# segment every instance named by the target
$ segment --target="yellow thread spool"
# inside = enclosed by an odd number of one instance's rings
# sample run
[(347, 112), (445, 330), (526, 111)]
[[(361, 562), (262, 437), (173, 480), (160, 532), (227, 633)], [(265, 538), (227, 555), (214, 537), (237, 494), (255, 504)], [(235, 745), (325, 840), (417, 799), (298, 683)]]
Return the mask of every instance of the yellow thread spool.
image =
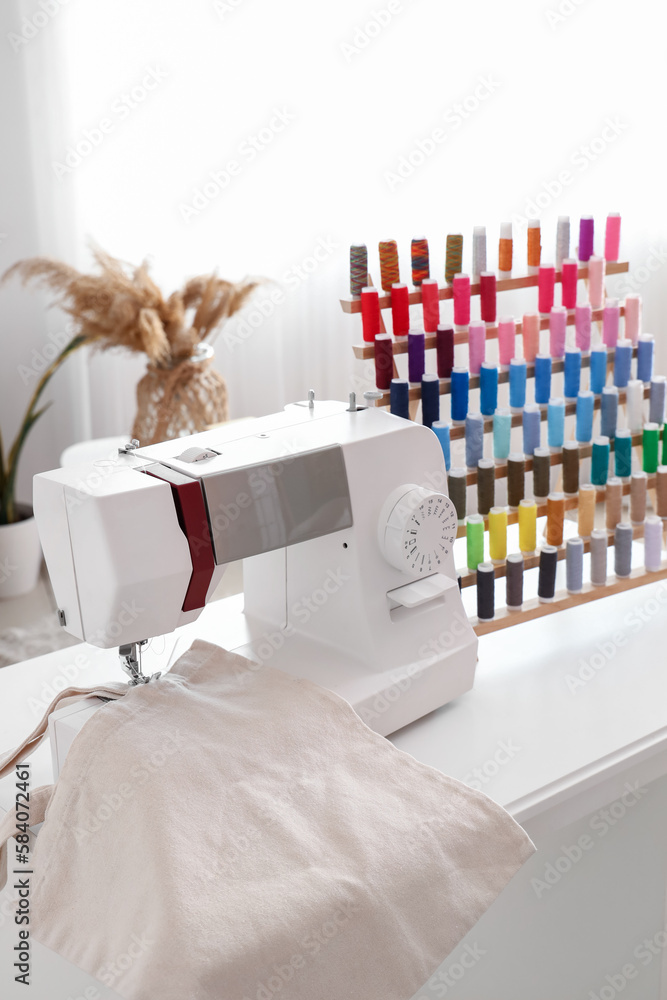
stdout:
[(579, 488), (578, 499), (578, 535), (583, 538), (589, 538), (594, 528), (595, 516), (596, 492), (595, 487), (591, 484), (584, 484)]
[(506, 509), (502, 507), (492, 507), (489, 512), (488, 516), (489, 534), (489, 553), (491, 561), (496, 562), (501, 562), (506, 559), (507, 551), (507, 526), (508, 518)]
[(537, 517), (537, 506), (534, 500), (525, 499), (520, 502), (518, 510), (519, 538), (519, 547), (522, 553), (531, 553), (536, 550), (537, 540), (537, 529), (536, 525)]

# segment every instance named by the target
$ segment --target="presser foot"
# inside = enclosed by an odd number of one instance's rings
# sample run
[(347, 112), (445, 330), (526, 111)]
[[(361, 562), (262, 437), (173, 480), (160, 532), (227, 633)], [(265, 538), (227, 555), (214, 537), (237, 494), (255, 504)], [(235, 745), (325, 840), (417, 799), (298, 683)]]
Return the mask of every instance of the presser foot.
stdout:
[(156, 680), (161, 676), (161, 672), (157, 672), (151, 676), (146, 675), (142, 672), (141, 665), (141, 648), (147, 644), (148, 640), (140, 641), (119, 646), (119, 657), (122, 668), (130, 677), (130, 686), (134, 686), (148, 683), (152, 680)]

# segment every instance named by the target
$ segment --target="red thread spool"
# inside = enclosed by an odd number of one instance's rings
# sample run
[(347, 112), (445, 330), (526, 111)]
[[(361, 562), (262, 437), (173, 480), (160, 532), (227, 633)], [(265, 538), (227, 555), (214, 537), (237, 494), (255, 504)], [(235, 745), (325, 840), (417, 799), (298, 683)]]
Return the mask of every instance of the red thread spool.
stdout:
[(555, 267), (552, 265), (541, 265), (538, 274), (538, 308), (540, 313), (545, 314), (550, 313), (554, 303), (555, 273)]
[(450, 325), (443, 325), (438, 327), (436, 334), (437, 370), (439, 378), (450, 378), (454, 364), (454, 328)]
[(376, 335), (375, 342), (375, 362), (376, 384), (377, 388), (383, 390), (390, 389), (393, 372), (393, 360), (392, 337), (388, 333)]
[(567, 259), (562, 262), (562, 305), (568, 309), (572, 309), (576, 308), (578, 275), (578, 262), (573, 259)]
[(374, 342), (376, 335), (380, 333), (380, 319), (379, 296), (378, 290), (370, 285), (362, 289), (361, 296), (361, 306), (362, 318), (363, 338), (365, 342)]
[(492, 272), (484, 272), (480, 274), (480, 299), (481, 319), (487, 323), (495, 323), (496, 319), (496, 275)]
[(437, 279), (428, 278), (423, 281), (421, 287), (424, 327), (425, 332), (432, 333), (436, 331), (439, 323), (439, 291)]
[(454, 309), (454, 321), (455, 325), (461, 327), (468, 326), (470, 321), (470, 279), (468, 275), (461, 273), (454, 275), (452, 285)]
[(393, 330), (394, 336), (407, 336), (410, 328), (409, 297), (408, 285), (399, 283), (392, 286), (391, 291), (391, 301)]

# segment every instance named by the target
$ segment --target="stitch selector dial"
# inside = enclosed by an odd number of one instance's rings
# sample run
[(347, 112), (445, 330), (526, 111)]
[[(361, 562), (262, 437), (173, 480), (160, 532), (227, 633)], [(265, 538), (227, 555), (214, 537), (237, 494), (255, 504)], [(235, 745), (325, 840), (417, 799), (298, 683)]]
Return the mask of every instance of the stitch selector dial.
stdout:
[(443, 494), (409, 484), (394, 490), (385, 503), (380, 516), (379, 533), (380, 546), (387, 561), (396, 568), (406, 573), (427, 576), (436, 573), (444, 573), (452, 564), (451, 554), (458, 524), (456, 511), (450, 499)]

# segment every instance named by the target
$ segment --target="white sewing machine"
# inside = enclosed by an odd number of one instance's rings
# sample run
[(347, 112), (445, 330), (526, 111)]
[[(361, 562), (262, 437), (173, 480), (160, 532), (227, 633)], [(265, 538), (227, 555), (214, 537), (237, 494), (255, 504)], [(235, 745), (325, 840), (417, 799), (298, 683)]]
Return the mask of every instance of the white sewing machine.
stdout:
[(431, 430), (381, 410), (336, 402), (315, 402), (311, 392), (309, 401), (289, 405), (280, 413), (140, 449), (129, 446), (116, 460), (36, 475), (33, 507), (63, 626), (76, 637), (101, 647), (119, 646), (122, 662), (136, 684), (148, 681), (139, 668), (141, 642), (195, 620), (212, 595), (228, 563), (243, 558), (244, 608), (230, 598), (219, 602), (219, 644), (259, 663), (265, 663), (331, 688), (351, 703), (367, 724), (385, 736), (472, 688), (477, 657), (477, 640), (462, 607), (453, 558), (457, 519), (446, 493), (446, 475), (441, 447)]

